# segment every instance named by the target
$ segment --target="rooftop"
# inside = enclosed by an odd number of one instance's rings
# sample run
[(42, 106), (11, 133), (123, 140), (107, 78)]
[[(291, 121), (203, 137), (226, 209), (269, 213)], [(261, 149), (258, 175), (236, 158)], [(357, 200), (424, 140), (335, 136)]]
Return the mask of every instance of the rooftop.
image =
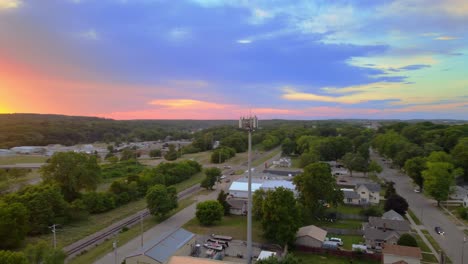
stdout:
[(422, 255), (421, 251), (419, 247), (414, 247), (395, 245), (388, 245), (386, 243), (382, 251), (383, 254), (389, 254), (398, 256), (402, 256), (415, 258), (422, 259)]
[(410, 230), (410, 227), (408, 222), (404, 220), (403, 221), (399, 220), (383, 219), (379, 217), (369, 217), (369, 227), (373, 227), (383, 229), (402, 231), (406, 232)]
[(300, 227), (296, 235), (296, 237), (309, 236), (314, 238), (320, 241), (325, 241), (325, 238), (327, 234), (327, 231), (320, 228), (314, 225), (310, 225), (308, 226)]

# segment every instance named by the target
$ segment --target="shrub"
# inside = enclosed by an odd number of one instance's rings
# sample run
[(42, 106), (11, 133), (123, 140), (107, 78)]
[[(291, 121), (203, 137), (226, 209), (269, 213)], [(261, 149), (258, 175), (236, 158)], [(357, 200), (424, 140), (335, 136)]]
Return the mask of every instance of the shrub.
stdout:
[(459, 207), (457, 210), (458, 215), (463, 219), (466, 220), (468, 220), (468, 209), (463, 207)]
[(222, 205), (216, 200), (207, 200), (209, 201), (202, 202), (197, 205), (196, 212), (196, 216), (199, 221), (202, 225), (211, 225), (217, 221), (221, 220), (224, 214), (224, 209)]
[(417, 241), (416, 240), (412, 235), (408, 234), (402, 234), (397, 243), (398, 245), (405, 246), (414, 247), (418, 247)]

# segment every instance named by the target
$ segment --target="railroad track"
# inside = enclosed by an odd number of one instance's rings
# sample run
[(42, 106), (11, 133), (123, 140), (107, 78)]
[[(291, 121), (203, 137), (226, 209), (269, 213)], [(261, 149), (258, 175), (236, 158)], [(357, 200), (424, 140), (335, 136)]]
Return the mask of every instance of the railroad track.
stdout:
[[(107, 230), (100, 234), (90, 237), (82, 242), (76, 245), (71, 245), (70, 248), (64, 248), (65, 253), (69, 256), (72, 256), (80, 253), (87, 248), (93, 245), (98, 244), (103, 240), (113, 235), (121, 230), (125, 227), (131, 226), (140, 221), (141, 218), (144, 218), (150, 215), (149, 209), (146, 209), (141, 211), (136, 214), (131, 218)], [(185, 190), (178, 193), (178, 200), (185, 198), (193, 193), (198, 192), (201, 188), (199, 184), (191, 187)]]

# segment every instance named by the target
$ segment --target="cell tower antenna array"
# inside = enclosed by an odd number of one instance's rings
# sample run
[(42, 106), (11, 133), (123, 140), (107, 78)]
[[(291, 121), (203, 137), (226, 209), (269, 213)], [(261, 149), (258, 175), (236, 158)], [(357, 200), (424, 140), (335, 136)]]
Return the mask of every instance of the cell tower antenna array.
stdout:
[(251, 115), (248, 117), (241, 117), (239, 120), (239, 128), (244, 129), (248, 131), (248, 189), (247, 224), (247, 264), (251, 264), (253, 255), (252, 246), (252, 177), (251, 172), (252, 174), (251, 163), (251, 134), (254, 130), (258, 128), (258, 120), (256, 116)]

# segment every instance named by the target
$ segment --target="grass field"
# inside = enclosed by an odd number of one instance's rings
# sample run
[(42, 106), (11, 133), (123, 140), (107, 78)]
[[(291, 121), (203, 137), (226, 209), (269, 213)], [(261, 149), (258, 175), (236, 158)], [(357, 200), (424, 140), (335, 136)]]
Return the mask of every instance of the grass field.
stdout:
[[(110, 239), (99, 245), (95, 247), (83, 254), (74, 258), (67, 263), (74, 264), (85, 264), (92, 263), (99, 258), (112, 251), (112, 247), (113, 239)], [(116, 238), (114, 238), (118, 240), (119, 245), (123, 245), (134, 238), (140, 235), (140, 227), (141, 226), (137, 225), (130, 228), (126, 231), (118, 234)], [(169, 217), (173, 215), (194, 203), (195, 201), (192, 197), (179, 201), (179, 207), (171, 212), (168, 216)], [(149, 217), (143, 221), (143, 228), (145, 231), (150, 229), (156, 225), (161, 222), (154, 217)]]
[(419, 219), (413, 212), (411, 209), (408, 209), (408, 212), (411, 217), (415, 223), (417, 225), (421, 225), (421, 223)]
[(329, 255), (323, 255), (308, 253), (298, 252), (294, 252), (294, 256), (295, 255), (301, 259), (302, 259), (303, 263), (324, 264), (348, 264), (352, 263), (367, 264), (378, 264), (381, 262), (377, 261), (368, 260), (356, 259), (352, 260), (346, 257), (341, 257)]
[(16, 155), (14, 156), (0, 156), (0, 165), (10, 165), (14, 164), (33, 163), (44, 163), (49, 158), (45, 156), (27, 155)]
[(300, 158), (298, 157), (291, 157), (291, 168), (300, 168)]
[[(0, 180), (0, 192), (2, 192), (8, 190), (12, 188), (15, 189), (19, 189), (29, 184), (33, 181), (36, 182), (40, 180), (41, 176), (38, 169), (32, 169), (28, 174), (23, 177), (21, 177), (16, 179), (12, 179)], [(12, 190), (15, 191), (17, 190)]]
[(271, 152), (263, 157), (252, 162), (252, 167), (254, 167), (258, 166), (262, 164), (268, 160), (281, 153), (281, 149), (280, 148), (276, 148), (276, 149), (271, 150)]
[(358, 244), (364, 242), (364, 240), (363, 236), (355, 235), (339, 235), (327, 234), (328, 237), (337, 237), (342, 239), (343, 243), (343, 248), (348, 250), (352, 250), (352, 244)]
[(334, 210), (338, 212), (339, 213), (346, 214), (359, 215), (362, 210), (362, 207), (357, 206), (343, 205), (338, 205), (337, 207), (333, 207), (329, 209)]
[[(186, 229), (194, 233), (201, 234), (220, 234), (224, 235), (231, 236), (235, 239), (243, 240), (247, 240), (247, 218), (244, 216), (225, 216), (220, 222), (215, 225), (211, 226), (201, 226), (196, 218), (192, 219), (183, 226)], [(253, 224), (252, 239), (254, 242), (263, 243), (267, 241), (262, 237), (262, 231), (261, 224), (257, 221), (253, 220)]]

